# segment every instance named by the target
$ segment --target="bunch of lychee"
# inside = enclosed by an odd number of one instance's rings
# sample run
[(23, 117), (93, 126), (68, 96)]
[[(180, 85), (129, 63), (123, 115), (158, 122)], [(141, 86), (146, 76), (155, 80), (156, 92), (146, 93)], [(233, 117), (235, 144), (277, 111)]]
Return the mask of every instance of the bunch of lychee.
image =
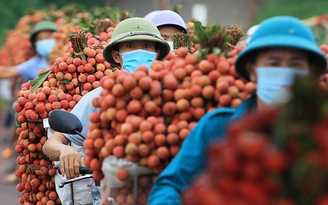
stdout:
[(44, 204), (61, 204), (55, 189), (54, 176), (56, 173), (56, 169), (52, 166), (52, 162), (48, 160), (42, 154), (42, 147), (47, 139), (46, 133), (44, 130), (42, 121), (29, 121), (22, 123), (21, 127), (17, 128), (18, 139), (15, 148), (15, 150), (19, 155), (16, 160), (18, 167), (15, 172), (16, 176), (19, 180), (19, 182), (16, 186), (17, 190), (22, 193), (18, 200), (19, 204), (35, 204), (39, 205)]
[(197, 53), (189, 54), (185, 48), (179, 48), (174, 55), (172, 51), (164, 61), (153, 61), (150, 71), (146, 66), (141, 66), (133, 73), (118, 71), (101, 79), (100, 83), (103, 89), (99, 97), (92, 100), (94, 107), (99, 108), (99, 112), (93, 113), (90, 117), (91, 124), (84, 145), (87, 155), (85, 159), (86, 165), (92, 168), (98, 181), (103, 177), (100, 169), (102, 160), (108, 156), (113, 155), (119, 158), (126, 158), (143, 166), (151, 167), (155, 174), (159, 174), (178, 152), (182, 143), (201, 117), (217, 107), (236, 107), (244, 100), (254, 93), (256, 87), (255, 83), (248, 83), (236, 75), (233, 64), (237, 53), (241, 51), (244, 47), (236, 47), (228, 57), (208, 55), (207, 59), (197, 59)]
[[(100, 81), (104, 76), (109, 75), (113, 72), (109, 63), (105, 61), (102, 55), (102, 47), (94, 47), (90, 46), (85, 48), (83, 52), (86, 58), (83, 60), (74, 54), (73, 50), (71, 49), (61, 57), (57, 57), (54, 64), (40, 72), (39, 76), (47, 75), (45, 79), (40, 79), (39, 84), (33, 85), (29, 82), (24, 83), (18, 93), (17, 104), (13, 107), (17, 112), (17, 122), (22, 125), (17, 128), (16, 132), (19, 137), (16, 146), (16, 152), (20, 154), (17, 159), (20, 168), (16, 171), (16, 175), (21, 182), (17, 185), (17, 190), (21, 191), (22, 195), (19, 200), (20, 204), (28, 203), (37, 204), (41, 203), (45, 204), (45, 200), (52, 201), (57, 204), (60, 204), (60, 199), (55, 198), (54, 181), (53, 177), (55, 172), (51, 161), (41, 154), (41, 150), (44, 143), (47, 139), (47, 132), (43, 127), (43, 119), (47, 118), (51, 110), (62, 109), (70, 112), (83, 95), (100, 86)], [(33, 178), (37, 178), (32, 181), (39, 181), (40, 186), (33, 187), (29, 181)], [(42, 197), (40, 192), (44, 193)], [(49, 183), (49, 187), (45, 186)]]

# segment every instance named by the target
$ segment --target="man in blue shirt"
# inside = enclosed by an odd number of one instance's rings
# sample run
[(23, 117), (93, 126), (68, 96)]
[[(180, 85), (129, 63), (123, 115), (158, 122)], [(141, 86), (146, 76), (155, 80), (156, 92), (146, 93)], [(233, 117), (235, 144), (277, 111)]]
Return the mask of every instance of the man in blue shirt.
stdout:
[[(134, 18), (130, 18), (120, 22), (115, 28), (111, 39), (109, 43), (103, 51), (104, 58), (113, 66), (117, 66), (129, 72), (133, 72), (141, 65), (145, 65), (150, 68), (150, 65), (155, 59), (162, 60), (167, 56), (170, 51), (170, 46), (161, 36), (156, 26), (148, 20), (136, 17)], [(79, 175), (79, 167), (84, 165), (83, 157), (72, 147), (68, 144), (71, 142), (82, 147), (84, 139), (77, 135), (72, 135), (55, 132), (45, 143), (43, 147), (43, 152), (52, 160), (60, 160), (61, 173), (65, 175), (67, 179), (72, 179)], [(77, 116), (82, 123), (82, 135), (86, 136), (89, 128), (91, 113), (99, 111), (92, 104), (92, 100), (97, 97), (100, 97), (100, 93), (104, 88), (100, 87), (83, 96), (71, 112)]]
[(289, 89), (296, 75), (304, 76), (309, 73), (318, 76), (325, 72), (327, 64), (325, 57), (317, 45), (315, 38), (310, 28), (298, 19), (293, 17), (284, 16), (270, 18), (262, 22), (259, 27), (254, 33), (247, 47), (240, 53), (235, 62), (236, 70), (240, 76), (250, 81), (257, 83), (257, 93), (245, 101), (238, 108), (220, 108), (210, 112), (204, 116), (190, 133), (183, 143), (179, 152), (166, 168), (158, 176), (152, 189), (148, 201), (149, 205), (169, 204), (172, 205), (182, 204), (181, 199), (182, 192), (186, 190), (193, 181), (207, 166), (207, 151), (209, 146), (216, 140), (224, 140), (223, 136), (225, 135), (228, 124), (233, 122), (233, 120), (244, 116), (247, 112), (256, 111), (260, 111), (269, 106), (276, 106), (289, 101)]
[[(118, 66), (129, 72), (133, 72), (141, 65), (147, 65), (149, 68), (151, 63), (154, 59), (163, 60), (171, 50), (168, 44), (160, 35), (159, 31), (153, 23), (145, 19), (144, 18), (133, 18), (127, 19), (119, 23), (115, 29), (111, 40), (105, 48), (103, 52), (104, 58), (113, 66)], [(52, 160), (58, 160), (60, 157), (61, 165), (61, 172), (66, 174), (68, 179), (73, 178), (79, 174), (79, 170), (77, 165), (83, 165), (83, 161), (71, 147), (67, 145), (70, 141), (78, 145), (83, 145), (84, 139), (76, 135), (69, 135), (56, 132), (53, 136), (50, 137), (44, 145), (43, 148), (44, 153)], [(92, 104), (92, 100), (96, 97), (100, 97), (100, 93), (104, 88), (100, 87), (84, 95), (71, 112), (77, 116), (81, 121), (83, 126), (82, 135), (86, 136), (89, 127), (90, 121), (89, 117), (92, 112), (96, 112), (97, 110)], [(69, 155), (75, 155), (78, 160)]]

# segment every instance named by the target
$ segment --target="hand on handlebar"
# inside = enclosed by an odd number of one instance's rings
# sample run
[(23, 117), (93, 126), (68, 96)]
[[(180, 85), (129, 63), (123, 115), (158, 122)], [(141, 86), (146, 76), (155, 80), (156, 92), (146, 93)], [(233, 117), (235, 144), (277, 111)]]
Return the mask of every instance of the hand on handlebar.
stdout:
[(70, 146), (66, 146), (61, 149), (60, 160), (60, 170), (63, 176), (64, 176), (65, 174), (67, 179), (71, 179), (76, 177), (79, 176), (79, 168), (80, 166), (84, 166), (84, 161), (80, 154), (73, 148)]

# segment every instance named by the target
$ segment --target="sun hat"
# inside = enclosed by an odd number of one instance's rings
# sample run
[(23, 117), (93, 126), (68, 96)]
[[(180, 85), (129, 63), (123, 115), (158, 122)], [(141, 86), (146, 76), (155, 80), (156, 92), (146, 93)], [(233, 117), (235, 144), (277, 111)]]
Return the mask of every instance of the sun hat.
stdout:
[(146, 19), (138, 17), (132, 17), (134, 18), (129, 18), (122, 21), (115, 27), (112, 37), (110, 41), (106, 46), (103, 51), (103, 55), (105, 60), (111, 64), (115, 66), (120, 66), (120, 64), (116, 63), (113, 58), (111, 54), (112, 51), (115, 50), (115, 46), (120, 43), (129, 41), (142, 40), (152, 41), (156, 43), (156, 48), (160, 50), (160, 53), (157, 60), (162, 60), (168, 55), (170, 51), (170, 47), (168, 43), (160, 36), (160, 33), (156, 26), (150, 21)]
[(309, 52), (315, 66), (316, 70), (322, 73), (326, 70), (327, 65), (327, 61), (323, 53), (320, 49), (317, 44), (316, 39), (311, 29), (304, 23), (300, 20), (294, 17), (288, 16), (278, 16), (276, 17), (272, 17), (268, 19), (263, 21), (253, 34), (247, 46), (237, 57), (235, 63), (235, 67), (238, 74), (245, 79), (249, 81), (249, 74), (246, 68), (246, 64), (251, 56), (258, 51), (262, 49), (273, 47), (284, 47), (300, 49)]
[(186, 24), (181, 16), (177, 13), (173, 11), (169, 10), (161, 10), (155, 13), (148, 19), (152, 22), (158, 27), (162, 26), (171, 25), (179, 27), (184, 33), (187, 33), (187, 28)]
[(46, 20), (42, 21), (38, 23), (34, 26), (32, 31), (30, 35), (30, 41), (33, 45), (35, 43), (36, 39), (36, 35), (41, 31), (57, 31), (58, 28), (57, 27), (52, 21), (51, 21)]

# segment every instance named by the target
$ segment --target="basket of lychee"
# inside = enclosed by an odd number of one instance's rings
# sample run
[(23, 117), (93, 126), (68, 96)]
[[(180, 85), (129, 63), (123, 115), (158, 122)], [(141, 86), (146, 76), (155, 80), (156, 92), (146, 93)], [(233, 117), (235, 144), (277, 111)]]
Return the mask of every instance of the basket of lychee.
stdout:
[(183, 193), (184, 204), (188, 205), (199, 204), (273, 204), (308, 205), (312, 204), (321, 205), (328, 203), (328, 151), (328, 119), (327, 108), (328, 102), (322, 91), (316, 86), (316, 82), (310, 79), (297, 81), (293, 90), (292, 100), (286, 105), (280, 108), (272, 108), (256, 113), (250, 113), (243, 118), (230, 125), (225, 140), (218, 141), (209, 148), (209, 165), (206, 169), (192, 184), (190, 188)]

